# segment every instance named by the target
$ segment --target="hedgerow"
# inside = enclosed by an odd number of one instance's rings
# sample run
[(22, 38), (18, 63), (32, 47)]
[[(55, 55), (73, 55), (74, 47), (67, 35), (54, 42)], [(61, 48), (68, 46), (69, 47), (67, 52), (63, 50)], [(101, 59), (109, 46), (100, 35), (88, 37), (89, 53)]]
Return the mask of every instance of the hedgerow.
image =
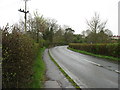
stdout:
[[(2, 55), (3, 59), (2, 64), (2, 87), (5, 88), (26, 88), (29, 83), (31, 83), (31, 78), (34, 72), (32, 70), (32, 66), (34, 61), (37, 54), (36, 52), (38, 52), (39, 45), (35, 43), (33, 39), (32, 39), (28, 36), (26, 34), (22, 34), (22, 33), (16, 31), (16, 32), (9, 33), (7, 30), (4, 30), (2, 34)], [(14, 27), (13, 29), (15, 29)]]
[(116, 43), (110, 44), (105, 43), (99, 44), (86, 44), (74, 43), (70, 43), (69, 46), (71, 48), (85, 51), (90, 52), (96, 54), (110, 56), (116, 57), (120, 58), (120, 50), (119, 47), (120, 49), (120, 44)]

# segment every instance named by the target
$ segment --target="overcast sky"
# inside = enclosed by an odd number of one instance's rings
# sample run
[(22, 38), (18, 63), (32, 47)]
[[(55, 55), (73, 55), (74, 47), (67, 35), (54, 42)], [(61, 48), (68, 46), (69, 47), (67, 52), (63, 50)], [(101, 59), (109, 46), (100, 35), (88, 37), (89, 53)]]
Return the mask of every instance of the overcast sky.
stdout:
[[(76, 34), (77, 32), (79, 35), (82, 31), (87, 29), (86, 20), (86, 19), (89, 20), (94, 16), (94, 12), (96, 12), (101, 15), (100, 16), (101, 20), (106, 21), (104, 20), (108, 20), (107, 27), (109, 29), (113, 32), (114, 35), (118, 35), (118, 1), (120, 0), (29, 0), (27, 3), (27, 7), (31, 14), (36, 10), (45, 17), (47, 17), (52, 18), (57, 20), (59, 25), (67, 25), (74, 29)], [(23, 19), (24, 21), (24, 14), (20, 12), (18, 12), (18, 9), (23, 9), (24, 7), (24, 1), (22, 0), (0, 0), (0, 27), (5, 26), (7, 22), (8, 23), (11, 25), (17, 22), (19, 22), (20, 19)]]

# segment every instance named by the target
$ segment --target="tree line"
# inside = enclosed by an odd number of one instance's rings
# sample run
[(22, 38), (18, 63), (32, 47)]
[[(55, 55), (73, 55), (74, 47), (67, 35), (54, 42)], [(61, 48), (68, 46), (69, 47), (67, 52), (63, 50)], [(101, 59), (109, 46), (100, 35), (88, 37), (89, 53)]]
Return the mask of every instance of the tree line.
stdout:
[[(35, 16), (29, 15), (27, 22), (27, 30), (26, 34), (28, 35), (38, 43), (39, 43), (44, 46), (44, 45), (48, 47), (48, 46), (55, 45), (64, 45), (69, 43), (73, 41), (74, 34), (74, 30), (68, 26), (66, 25), (60, 26), (62, 25), (57, 24), (57, 20), (54, 19), (44, 18), (43, 15), (39, 15), (38, 12), (35, 12), (34, 15)], [(15, 25), (18, 26), (21, 32), (25, 32), (23, 31), (24, 29), (24, 22), (22, 21), (20, 21), (19, 25)]]
[(70, 42), (77, 43), (109, 43), (114, 42), (111, 38), (112, 34), (113, 35), (111, 30), (107, 29), (106, 27), (107, 21), (102, 21), (100, 18), (99, 14), (95, 13), (93, 17), (92, 17), (90, 21), (87, 20), (87, 26), (88, 26), (87, 30), (82, 31), (82, 33), (80, 34), (74, 34), (75, 30), (74, 30), (68, 26), (66, 25), (62, 26), (58, 25), (56, 20), (54, 19), (48, 19), (44, 18), (41, 14), (41, 16), (36, 12), (35, 14), (34, 12), (34, 17), (30, 16), (28, 22), (28, 27), (29, 27), (27, 32), (35, 39), (36, 37), (37, 42), (44, 41), (46, 41), (46, 44), (50, 45), (53, 44), (62, 45), (72, 43)]
[[(71, 42), (76, 43), (110, 43), (114, 40), (111, 39), (112, 33), (112, 31), (106, 28), (107, 21), (101, 21), (99, 14), (95, 13), (95, 14), (91, 19), (89, 22), (87, 19), (87, 24), (88, 28), (85, 30), (83, 30), (81, 34), (74, 34), (75, 30), (74, 30), (70, 27), (66, 25), (60, 26), (62, 25), (57, 24), (57, 20), (53, 19), (46, 18), (45, 19), (43, 15), (38, 14), (37, 10), (32, 17), (32, 15), (29, 15), (27, 22), (27, 32), (25, 32), (28, 35), (38, 43), (41, 43), (41, 45), (44, 45), (48, 47), (50, 45), (65, 45), (71, 43)], [(19, 28), (19, 32), (20, 32), (24, 33), (24, 22), (21, 20), (19, 23), (19, 24), (14, 25), (14, 26)]]

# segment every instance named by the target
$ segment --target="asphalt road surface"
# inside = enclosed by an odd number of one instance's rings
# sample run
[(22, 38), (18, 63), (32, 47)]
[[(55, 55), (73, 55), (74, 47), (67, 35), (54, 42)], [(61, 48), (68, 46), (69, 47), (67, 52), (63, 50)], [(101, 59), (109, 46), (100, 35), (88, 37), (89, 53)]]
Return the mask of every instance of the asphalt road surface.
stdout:
[(67, 49), (67, 46), (58, 46), (50, 49), (50, 53), (52, 56), (56, 61), (66, 72), (66, 73), (70, 75), (72, 79), (76, 80), (75, 81), (80, 87), (85, 88), (118, 88), (118, 76), (119, 72), (118, 69), (118, 65), (117, 63), (109, 62), (109, 61), (104, 59), (98, 58), (91, 56), (86, 55), (75, 52), (72, 51)]

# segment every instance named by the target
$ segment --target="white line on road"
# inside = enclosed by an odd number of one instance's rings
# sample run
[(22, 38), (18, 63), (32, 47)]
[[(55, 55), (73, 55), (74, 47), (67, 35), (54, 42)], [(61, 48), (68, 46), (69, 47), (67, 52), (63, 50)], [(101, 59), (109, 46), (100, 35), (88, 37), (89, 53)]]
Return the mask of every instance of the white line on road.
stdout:
[(51, 55), (59, 65), (65, 72), (66, 73), (67, 73), (70, 78), (72, 78), (75, 83), (81, 88), (87, 88), (87, 85), (84, 84), (72, 73), (65, 67), (56, 59), (55, 58), (52, 54), (50, 50), (49, 50)]
[(94, 62), (84, 59), (84, 60), (97, 66), (102, 66), (99, 64)]
[[(86, 61), (97, 66), (102, 67), (103, 67), (103, 66), (97, 63), (84, 59)], [(114, 71), (117, 73), (120, 73), (120, 71), (116, 70), (111, 70)]]
[(116, 70), (114, 71), (120, 74), (120, 71)]

